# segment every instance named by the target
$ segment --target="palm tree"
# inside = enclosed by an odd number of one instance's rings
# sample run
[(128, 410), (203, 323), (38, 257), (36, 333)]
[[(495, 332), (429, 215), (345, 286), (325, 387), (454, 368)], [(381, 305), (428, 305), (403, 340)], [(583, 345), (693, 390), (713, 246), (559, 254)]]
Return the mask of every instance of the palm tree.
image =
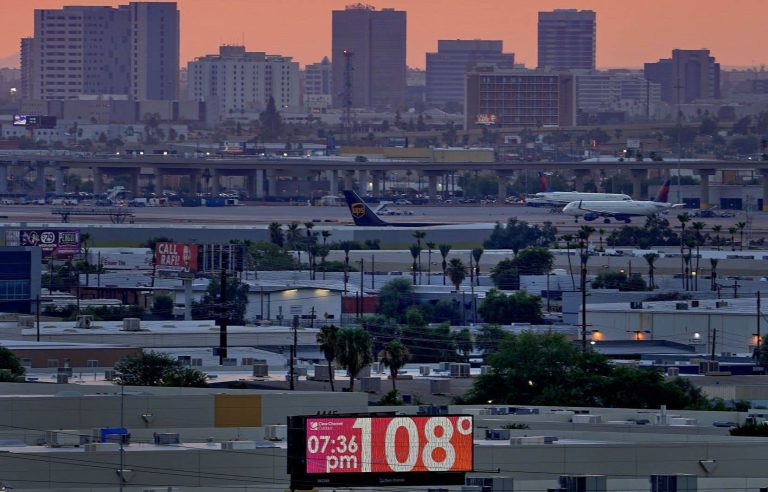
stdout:
[(694, 284), (693, 289), (698, 291), (698, 277), (700, 273), (700, 246), (704, 239), (702, 232), (705, 226), (703, 222), (699, 221), (695, 221), (691, 223), (691, 229), (695, 232), (696, 258), (696, 265), (695, 267), (696, 275), (694, 278)]
[[(80, 245), (84, 259), (84, 263), (86, 278), (86, 286), (90, 285), (89, 284), (90, 266), (89, 262), (90, 260), (89, 249), (89, 243), (91, 239), (91, 233), (81, 233), (79, 236)], [(79, 280), (79, 273), (78, 278)]]
[(436, 248), (436, 243), (432, 242), (426, 242), (426, 246), (428, 250), (428, 285), (431, 285), (431, 260), (432, 250)]
[(320, 350), (328, 363), (328, 372), (332, 392), (335, 391), (334, 385), (333, 368), (332, 364), (336, 357), (338, 341), (338, 336), (339, 328), (332, 324), (321, 327), (320, 331), (317, 335), (317, 341)]
[(731, 247), (732, 251), (735, 251), (735, 235), (737, 231), (737, 227), (731, 227), (727, 230), (731, 236)]
[(459, 258), (452, 258), (447, 267), (446, 272), (447, 276), (451, 279), (451, 283), (455, 286), (456, 292), (459, 292), (461, 283), (463, 282), (467, 275), (467, 268)]
[(332, 234), (331, 232), (327, 230), (322, 230), (324, 231), (321, 231), (322, 240), (322, 244), (325, 245), (326, 245), (328, 239)]
[(713, 242), (715, 246), (716, 246), (718, 251), (720, 250), (721, 242), (720, 233), (722, 230), (722, 226), (720, 225), (716, 225), (712, 227), (712, 230), (715, 235), (715, 239)]
[(321, 279), (325, 280), (327, 267), (326, 262), (327, 257), (330, 252), (330, 248), (325, 245), (318, 245), (317, 247), (318, 249), (317, 254), (321, 259), (321, 265), (323, 274)]
[(416, 285), (417, 283), (417, 271), (418, 267), (417, 258), (420, 258), (421, 249), (420, 246), (413, 244), (409, 249), (413, 259), (412, 268), (413, 284)]
[(298, 261), (299, 269), (301, 269), (301, 256), (300, 251), (298, 247), (298, 241), (300, 237), (300, 225), (296, 222), (292, 222), (288, 227), (286, 234), (286, 239), (290, 249), (297, 252)]
[(735, 225), (738, 230), (740, 237), (740, 250), (743, 251), (744, 245), (744, 230), (746, 226), (746, 222), (739, 222)]
[(284, 244), (284, 235), (282, 229), (282, 225), (277, 222), (273, 222), (269, 225), (268, 229), (270, 240), (272, 243), (282, 248)]
[(716, 290), (716, 286), (717, 284), (716, 280), (717, 276), (717, 268), (719, 261), (718, 259), (714, 258), (710, 258), (711, 270), (711, 290), (714, 291)]
[(688, 213), (682, 213), (677, 215), (677, 219), (678, 219), (681, 225), (680, 245), (681, 261), (681, 267), (682, 285), (685, 290), (686, 287), (686, 280), (685, 267), (684, 250), (685, 232), (686, 224), (692, 219)]
[(451, 249), (451, 245), (447, 244), (439, 244), (438, 248), (442, 258), (443, 285), (446, 285), (446, 281), (447, 257)]
[(603, 244), (603, 237), (605, 233), (605, 231), (603, 228), (599, 228), (598, 230), (599, 238), (599, 247), (601, 251), (604, 251)]
[[(426, 233), (421, 231), (416, 231), (413, 233), (413, 237), (417, 240), (417, 245), (421, 252), (421, 240), (425, 238), (426, 237)], [(421, 263), (421, 256), (419, 255), (418, 259), (419, 279), (419, 283), (421, 283), (421, 270), (422, 272)]]
[(306, 249), (308, 257), (310, 273), (310, 279), (315, 281), (316, 277), (316, 258), (320, 251), (320, 246), (313, 242), (306, 245)]
[(359, 328), (347, 328), (339, 330), (337, 340), (336, 358), (340, 365), (347, 370), (350, 377), (349, 392), (354, 391), (354, 381), (360, 371), (366, 366), (372, 363), (373, 359), (371, 351), (372, 345), (372, 341), (369, 334), (366, 330)]
[(569, 234), (562, 235), (562, 240), (566, 242), (567, 253), (567, 257), (569, 268), (569, 272), (571, 277), (573, 290), (576, 291), (574, 275), (572, 268), (571, 258), (570, 251), (572, 245), (571, 243), (573, 240), (573, 235)]
[(342, 241), (340, 244), (341, 249), (345, 252), (344, 267), (344, 292), (346, 293), (347, 289), (347, 285), (349, 280), (349, 254), (352, 248), (353, 244), (351, 241)]
[(392, 381), (393, 391), (396, 391), (396, 381), (399, 371), (410, 359), (410, 353), (407, 347), (399, 340), (392, 340), (385, 345), (378, 355), (382, 364), (390, 370), (390, 376)]
[(655, 289), (655, 279), (654, 275), (655, 267), (654, 262), (659, 258), (659, 254), (655, 253), (649, 253), (642, 255), (648, 264), (649, 270), (649, 286), (651, 290)]
[(306, 229), (306, 234), (309, 239), (313, 236), (312, 231), (315, 225), (313, 222), (309, 221), (304, 223), (304, 225)]
[(479, 262), (484, 252), (484, 248), (475, 248), (471, 250), (471, 255), (474, 260), (474, 264), (475, 270), (474, 274), (476, 281), (476, 285), (480, 286), (479, 285), (479, 275), (480, 273)]

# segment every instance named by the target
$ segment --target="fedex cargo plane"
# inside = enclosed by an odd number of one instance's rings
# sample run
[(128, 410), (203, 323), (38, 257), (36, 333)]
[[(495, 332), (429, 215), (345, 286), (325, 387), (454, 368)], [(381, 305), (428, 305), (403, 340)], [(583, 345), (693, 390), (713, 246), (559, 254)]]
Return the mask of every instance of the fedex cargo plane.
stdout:
[(353, 219), (355, 225), (363, 227), (418, 227), (442, 225), (450, 225), (446, 223), (423, 222), (419, 223), (411, 222), (397, 222), (391, 223), (383, 220), (372, 210), (368, 206), (353, 190), (343, 190), (345, 199)]
[(563, 213), (574, 216), (577, 222), (579, 217), (583, 217), (587, 221), (592, 221), (602, 217), (605, 223), (610, 223), (610, 219), (631, 223), (631, 217), (648, 217), (669, 209), (682, 207), (684, 204), (673, 204), (668, 202), (668, 196), (671, 182), (667, 180), (654, 201), (623, 200), (619, 201), (590, 201), (584, 200), (574, 201), (563, 207)]

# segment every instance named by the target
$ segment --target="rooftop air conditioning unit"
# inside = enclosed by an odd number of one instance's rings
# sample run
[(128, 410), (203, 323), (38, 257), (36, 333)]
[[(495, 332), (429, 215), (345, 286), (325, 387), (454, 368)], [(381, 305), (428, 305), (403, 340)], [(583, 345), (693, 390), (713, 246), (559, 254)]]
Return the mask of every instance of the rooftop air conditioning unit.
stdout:
[(105, 374), (104, 379), (108, 381), (112, 381), (114, 379), (115, 375), (115, 370), (111, 369), (107, 369), (109, 370), (105, 370)]
[(119, 451), (120, 447), (118, 443), (114, 442), (95, 442), (93, 443), (89, 443), (84, 445), (85, 452), (114, 452)]
[(192, 358), (190, 362), (191, 362), (191, 366), (195, 367), (196, 366), (202, 366), (203, 364), (203, 359), (201, 358)]
[(684, 302), (679, 302), (675, 304), (675, 309), (678, 310), (687, 310), (690, 308), (689, 307), (688, 303)]
[(92, 327), (93, 321), (93, 315), (79, 315), (76, 319), (76, 328), (84, 329), (88, 329)]
[(666, 372), (668, 377), (678, 377), (680, 373), (680, 371), (679, 367), (668, 367)]
[(482, 365), (480, 369), (481, 369), (481, 375), (490, 375), (492, 372), (493, 371), (492, 366), (488, 365)]
[(314, 365), (314, 375), (313, 377), (315, 381), (328, 381), (334, 379), (335, 371), (331, 370), (330, 369), (327, 364), (323, 364), (319, 365)]
[(700, 301), (698, 300), (691, 300), (690, 304), (692, 308), (693, 307), (699, 307), (700, 305)]
[(53, 431), (46, 431), (45, 440), (46, 444), (51, 447), (73, 447), (81, 445), (81, 437), (78, 430), (55, 430)]
[(728, 307), (728, 301), (718, 301), (715, 303), (715, 307), (718, 309), (726, 307)]
[(57, 373), (56, 378), (56, 383), (59, 384), (67, 384), (70, 376), (66, 373)]
[(180, 435), (177, 433), (154, 433), (153, 435), (154, 445), (171, 445), (180, 444)]
[(643, 309), (643, 305), (642, 301), (631, 301), (630, 304), (630, 308), (633, 309)]
[(466, 363), (450, 363), (449, 369), (450, 371), (450, 376), (453, 378), (468, 378), (470, 375), (470, 364)]
[(18, 328), (23, 329), (31, 329), (35, 327), (35, 317), (31, 316), (22, 316), (24, 315), (18, 317), (17, 324)]
[(720, 368), (719, 361), (709, 360), (700, 360), (699, 363), (699, 374), (705, 374), (713, 372), (718, 372)]
[(140, 318), (124, 318), (123, 321), (123, 331), (127, 331), (136, 332), (141, 331)]
[(376, 393), (381, 391), (381, 378), (377, 377), (366, 377), (364, 378), (360, 378), (361, 390), (368, 393)]
[(268, 425), (264, 426), (264, 437), (266, 440), (277, 441), (281, 441), (287, 439), (287, 425)]
[(424, 365), (423, 365), (419, 367), (419, 374), (422, 376), (429, 376), (431, 372), (431, 370), (430, 366)]
[(224, 450), (234, 451), (237, 450), (247, 450), (256, 449), (256, 441), (225, 441), (221, 443), (221, 449)]
[(506, 441), (510, 439), (510, 429), (486, 429), (486, 434), (485, 436), (486, 440), (491, 440)]
[(269, 370), (268, 365), (264, 362), (253, 363), (252, 370), (252, 377), (269, 377)]
[(254, 358), (252, 357), (245, 357), (241, 358), (241, 365), (244, 366), (253, 366), (254, 364)]
[(450, 393), (450, 379), (430, 379), (430, 393), (433, 395), (444, 395)]

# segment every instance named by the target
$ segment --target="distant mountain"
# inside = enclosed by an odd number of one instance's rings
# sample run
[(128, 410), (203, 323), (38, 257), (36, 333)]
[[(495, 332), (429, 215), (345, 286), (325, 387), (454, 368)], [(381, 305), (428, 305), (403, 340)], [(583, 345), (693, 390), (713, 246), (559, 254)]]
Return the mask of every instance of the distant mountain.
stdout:
[(0, 68), (20, 68), (20, 53), (16, 53), (12, 54), (5, 57), (0, 58)]

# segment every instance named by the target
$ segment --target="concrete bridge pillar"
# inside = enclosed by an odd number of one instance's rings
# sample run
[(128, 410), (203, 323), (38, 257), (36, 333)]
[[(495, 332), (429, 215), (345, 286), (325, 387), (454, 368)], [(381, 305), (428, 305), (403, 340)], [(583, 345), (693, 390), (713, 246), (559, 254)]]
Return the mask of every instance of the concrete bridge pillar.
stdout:
[(42, 162), (37, 163), (36, 175), (35, 192), (37, 196), (44, 197), (46, 190), (46, 180), (45, 173), (46, 163)]
[(154, 187), (154, 191), (158, 197), (162, 196), (163, 189), (164, 187), (162, 170), (159, 168), (154, 168), (154, 177), (153, 181)]
[(190, 185), (190, 195), (194, 196), (200, 191), (201, 187), (202, 171), (200, 170), (192, 170), (189, 175)]
[(93, 192), (95, 195), (104, 194), (103, 185), (103, 174), (101, 168), (97, 167), (93, 167), (92, 170)]
[(381, 181), (382, 171), (371, 171), (372, 179), (372, 195), (377, 198), (382, 197), (381, 188)]
[(133, 195), (136, 196), (140, 195), (140, 188), (139, 184), (140, 172), (140, 167), (130, 172), (130, 190)]
[(266, 175), (266, 197), (272, 197), (277, 195), (278, 188), (277, 187), (277, 173), (273, 170), (269, 170)]
[(698, 173), (700, 177), (700, 209), (705, 210), (710, 208), (710, 193), (709, 180), (710, 176), (715, 174), (715, 169), (699, 169)]
[(506, 171), (497, 171), (498, 187), (497, 198), (496, 205), (503, 205), (507, 197), (507, 189), (509, 181), (509, 178), (512, 174), (512, 172)]
[(635, 200), (639, 200), (644, 199), (642, 191), (642, 181), (647, 178), (648, 173), (646, 169), (631, 169), (632, 191), (632, 198)]
[(338, 170), (330, 170), (329, 175), (329, 195), (335, 196), (338, 195)]
[(211, 192), (213, 196), (218, 196), (221, 192), (220, 174), (218, 170), (213, 169), (211, 179)]
[(360, 195), (365, 195), (368, 190), (368, 170), (358, 170), (358, 186)]
[(8, 193), (9, 188), (8, 185), (8, 165), (5, 163), (0, 163), (0, 193)]
[(428, 198), (430, 203), (434, 203), (437, 202), (438, 194), (437, 188), (438, 178), (442, 175), (442, 171), (428, 171), (424, 173), (426, 174), (428, 181)]
[(58, 195), (65, 193), (65, 169), (62, 167), (57, 165), (55, 168), (55, 193)]
[(344, 190), (352, 190), (354, 185), (354, 181), (355, 173), (354, 171), (350, 171), (346, 170), (348, 171), (343, 171), (344, 185)]
[(264, 170), (256, 170), (247, 175), (247, 191), (249, 198), (254, 199), (263, 199), (264, 195)]

